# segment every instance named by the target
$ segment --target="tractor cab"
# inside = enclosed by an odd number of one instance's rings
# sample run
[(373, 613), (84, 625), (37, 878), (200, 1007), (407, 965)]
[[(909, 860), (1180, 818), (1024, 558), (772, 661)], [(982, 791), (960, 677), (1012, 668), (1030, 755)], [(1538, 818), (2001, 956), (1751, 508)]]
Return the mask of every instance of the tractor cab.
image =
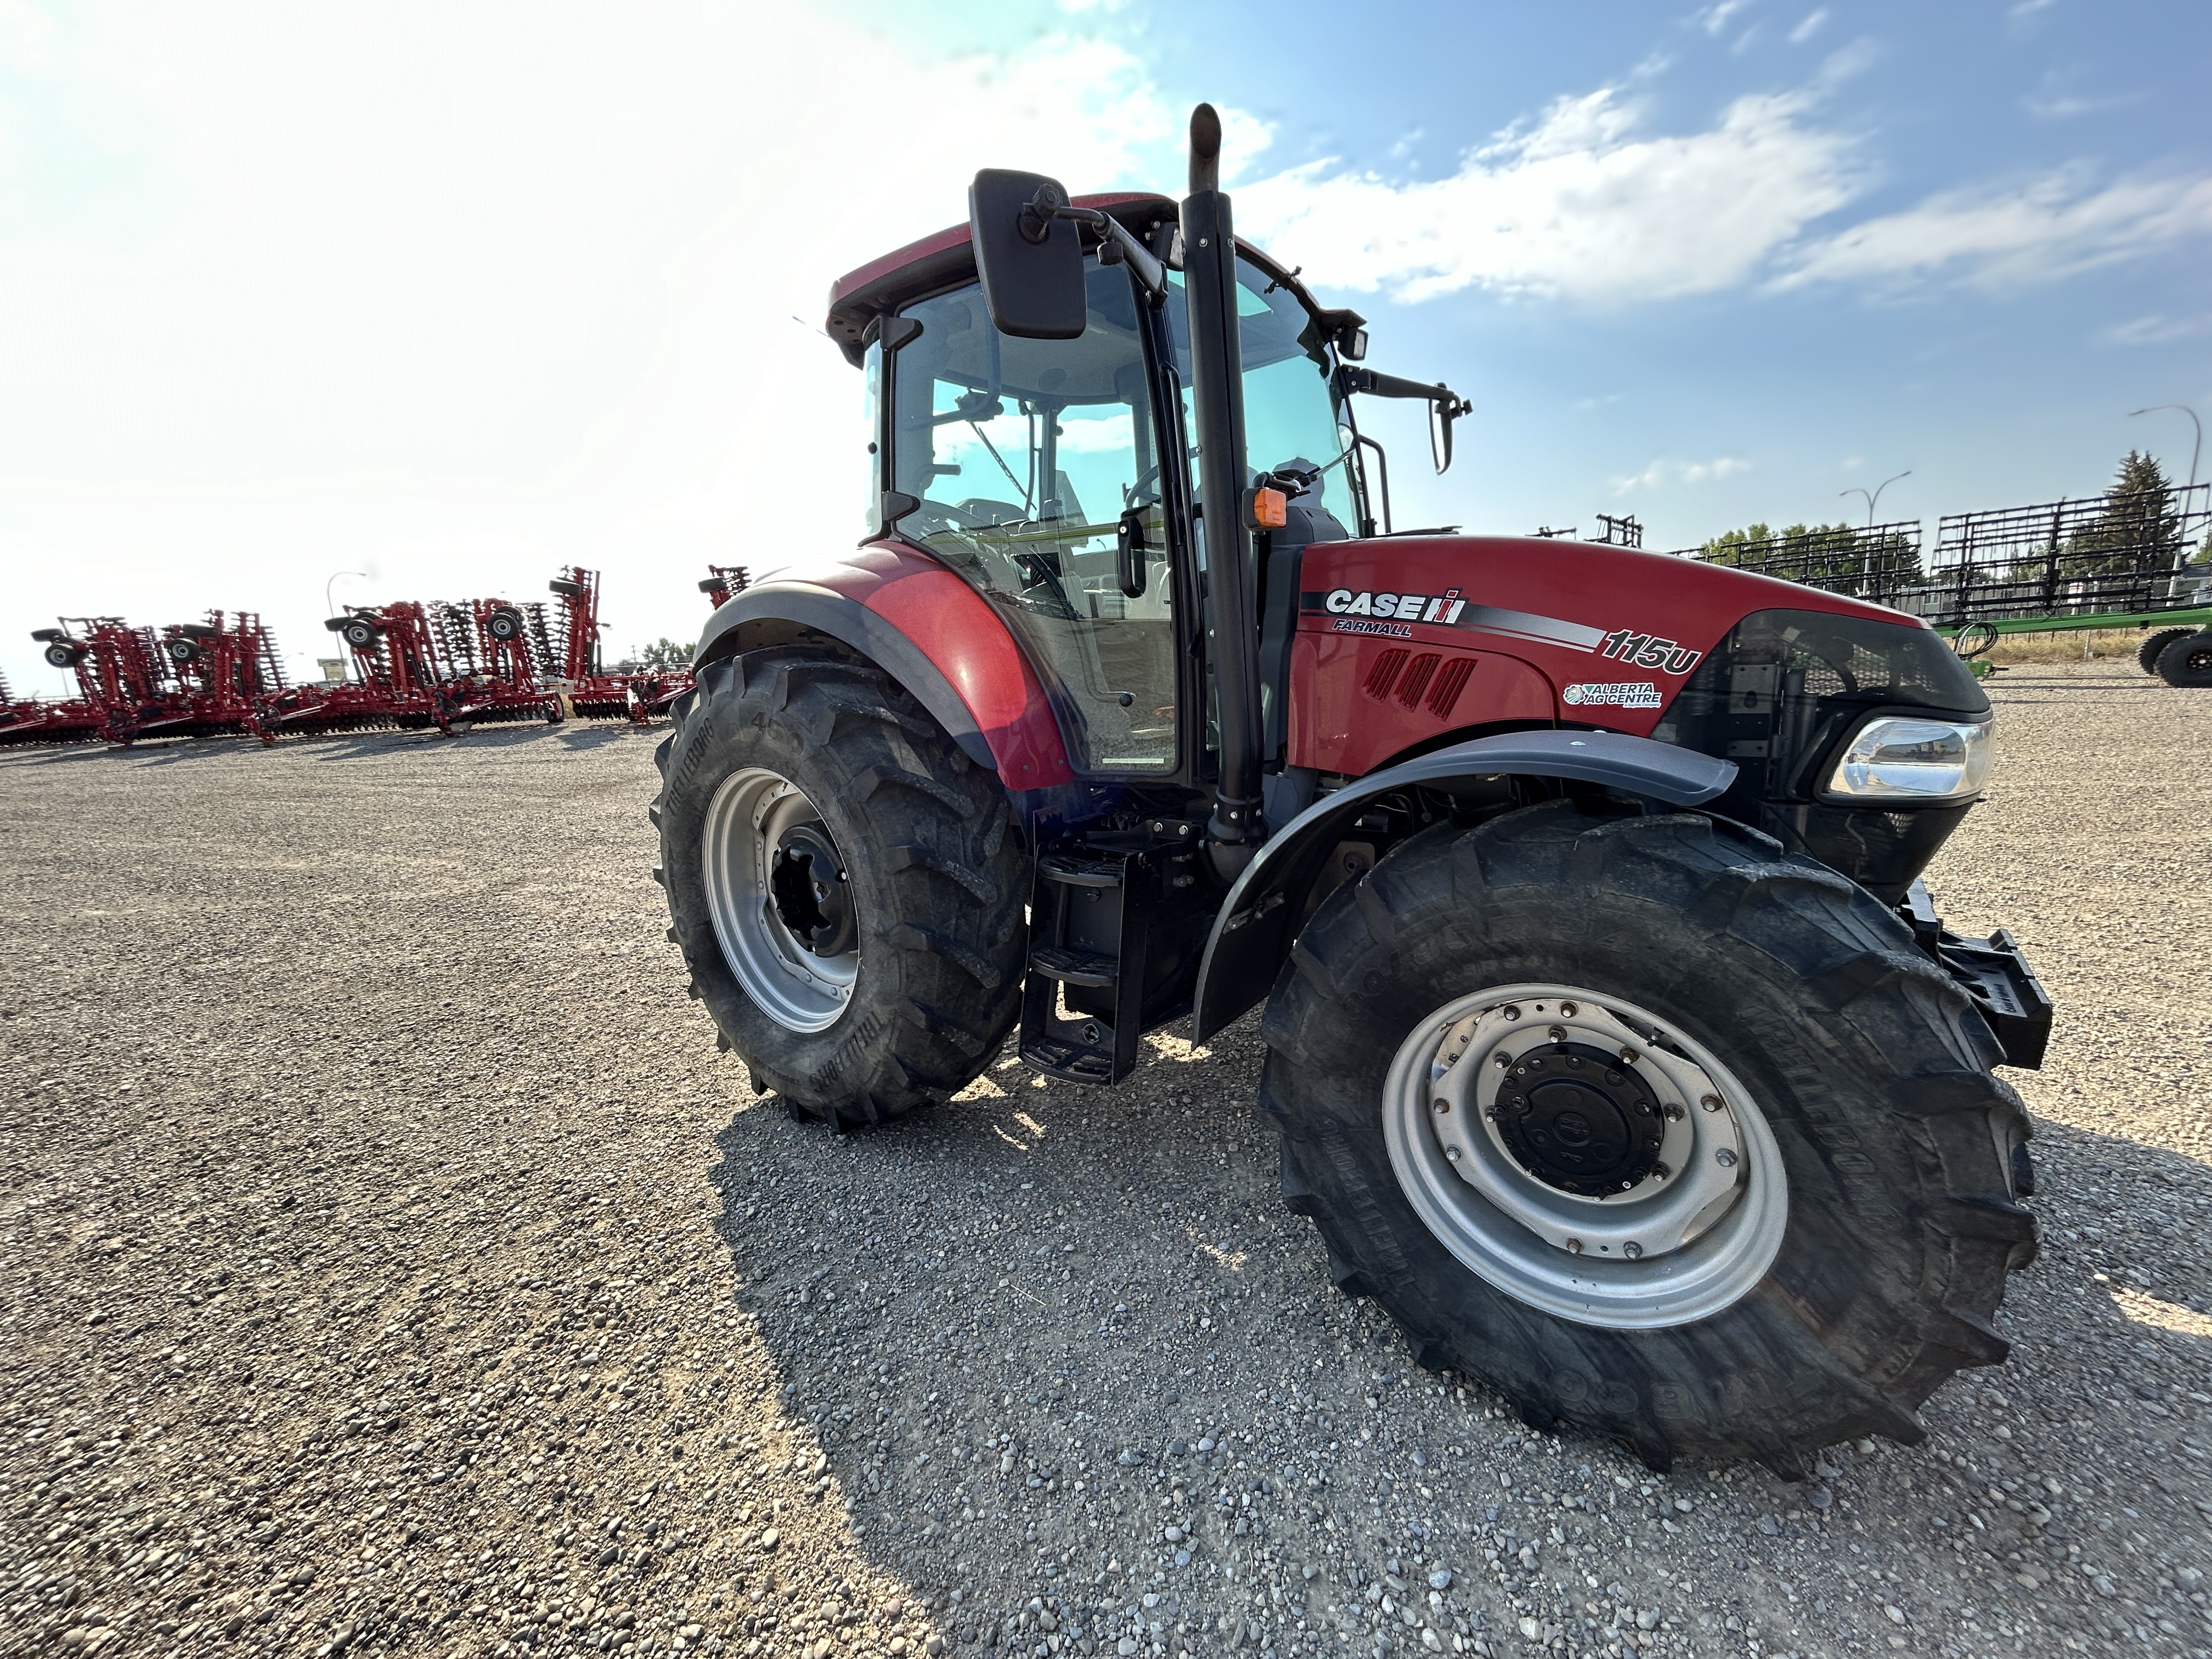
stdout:
[[(1156, 293), (1110, 234), (1086, 234), (1077, 247), (1080, 325), (1062, 338), (1024, 337), (997, 327), (981, 273), (945, 258), (973, 245), (958, 231), (913, 246), (847, 279), (833, 295), (830, 322), (866, 373), (871, 416), (870, 530), (922, 548), (970, 582), (1016, 634), (1042, 678), (1083, 775), (1199, 785), (1216, 775), (1207, 735), (1188, 716), (1203, 706), (1206, 653), (1178, 629), (1198, 630), (1207, 593), (1203, 472), (1198, 441), (1189, 302), (1176, 204), (1160, 196), (1103, 196), (1075, 201), (1161, 256)], [(1284, 497), (1269, 547), (1279, 564), (1298, 547), (1372, 531), (1388, 507), (1371, 505), (1367, 460), (1380, 449), (1358, 434), (1340, 346), (1363, 338), (1355, 314), (1322, 310), (1289, 273), (1252, 246), (1238, 245), (1232, 275), (1246, 462), (1239, 495), (1263, 480)], [(1279, 723), (1279, 674), (1261, 678), (1262, 720)]]

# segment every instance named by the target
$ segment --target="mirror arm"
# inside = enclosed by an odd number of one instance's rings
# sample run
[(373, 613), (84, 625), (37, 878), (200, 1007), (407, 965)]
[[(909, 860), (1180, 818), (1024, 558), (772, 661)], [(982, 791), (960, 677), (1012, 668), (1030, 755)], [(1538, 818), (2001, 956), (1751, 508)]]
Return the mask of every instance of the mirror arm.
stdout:
[(1424, 400), (1434, 404), (1448, 421), (1472, 412), (1471, 401), (1462, 398), (1441, 383), (1420, 383), (1363, 368), (1346, 363), (1336, 371), (1339, 394), (1364, 393), (1382, 398)]
[(1130, 265), (1156, 306), (1163, 302), (1169, 293), (1165, 266), (1139, 240), (1109, 215), (1098, 210), (1056, 205), (1051, 208), (1052, 216), (1084, 224), (1097, 231), (1103, 240), (1112, 241)]

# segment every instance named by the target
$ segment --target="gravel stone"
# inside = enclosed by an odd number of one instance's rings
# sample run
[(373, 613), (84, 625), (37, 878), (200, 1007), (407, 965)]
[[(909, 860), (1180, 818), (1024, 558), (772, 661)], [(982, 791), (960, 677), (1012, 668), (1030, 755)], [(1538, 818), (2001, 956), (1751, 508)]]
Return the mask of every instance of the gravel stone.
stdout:
[(2001, 1315), (2014, 1360), (1954, 1379), (1923, 1408), (1929, 1441), (1826, 1448), (1807, 1486), (1744, 1466), (1650, 1470), (1595, 1437), (1536, 1436), (1480, 1385), (1420, 1370), (1387, 1316), (1333, 1291), (1317, 1238), (1275, 1194), (1273, 1133), (1251, 1109), (1260, 1049), (1249, 1019), (1202, 1050), (1169, 1031), (1124, 1088), (1103, 1093), (1040, 1083), (1005, 1056), (958, 1100), (884, 1133), (836, 1137), (757, 1097), (686, 998), (650, 869), (651, 732), (489, 727), (453, 742), (406, 736), (0, 755), (0, 1123), (9, 1176), (0, 1189), (0, 1651), (137, 1654), (1163, 1654), (1586, 1653), (1862, 1655), (1869, 1651), (2186, 1654), (2212, 1647), (2201, 1562), (2212, 1557), (2212, 1280), (2198, 1261), (2212, 1225), (2212, 995), (2203, 971), (2212, 805), (2212, 698), (2095, 665), (2002, 673), (1996, 782), (1929, 877), (1954, 927), (2012, 926), (2063, 1007), (2048, 1068), (2010, 1076), (2035, 1115), (2046, 1247)]

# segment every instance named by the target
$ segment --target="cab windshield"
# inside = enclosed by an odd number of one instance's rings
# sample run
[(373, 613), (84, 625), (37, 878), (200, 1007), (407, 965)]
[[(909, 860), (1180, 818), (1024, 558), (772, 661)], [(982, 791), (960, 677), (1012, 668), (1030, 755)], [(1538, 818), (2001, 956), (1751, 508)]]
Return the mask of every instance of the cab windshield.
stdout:
[[(1321, 507), (1346, 526), (1359, 521), (1347, 461), (1353, 437), (1333, 392), (1333, 362), (1310, 314), (1290, 289), (1274, 283), (1264, 270), (1241, 254), (1237, 263), (1240, 351), (1248, 470), (1249, 473), (1319, 471), (1320, 477), (1302, 499), (1303, 505)], [(1167, 314), (1181, 386), (1185, 430), (1193, 428), (1188, 330), (1181, 274), (1173, 273)], [(1199, 489), (1194, 456), (1191, 488)]]

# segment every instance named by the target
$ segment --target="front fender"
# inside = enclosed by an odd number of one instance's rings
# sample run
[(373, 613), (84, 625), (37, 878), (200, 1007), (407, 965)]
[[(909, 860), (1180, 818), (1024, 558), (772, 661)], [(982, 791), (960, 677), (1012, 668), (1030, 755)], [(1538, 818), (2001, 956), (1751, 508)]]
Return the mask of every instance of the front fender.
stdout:
[(1194, 1041), (1205, 1041), (1267, 995), (1291, 947), (1299, 916), (1291, 899), (1306, 892), (1345, 830), (1372, 799), (1396, 790), (1458, 779), (1507, 775), (1540, 776), (1594, 783), (1686, 808), (1714, 799), (1728, 789), (1738, 770), (1733, 763), (1668, 744), (1608, 732), (1540, 729), (1486, 737), (1449, 746), (1359, 779), (1312, 805), (1273, 835), (1241, 873), (1218, 912), (1200, 969), (1193, 1004)]
[(1066, 748), (1042, 684), (1003, 620), (973, 588), (933, 557), (895, 543), (878, 543), (834, 561), (789, 570), (747, 588), (716, 608), (693, 655), (695, 670), (721, 658), (816, 634), (835, 639), (875, 664), (917, 699), (974, 762), (997, 772), (1009, 791), (1033, 790), (1072, 781)]

